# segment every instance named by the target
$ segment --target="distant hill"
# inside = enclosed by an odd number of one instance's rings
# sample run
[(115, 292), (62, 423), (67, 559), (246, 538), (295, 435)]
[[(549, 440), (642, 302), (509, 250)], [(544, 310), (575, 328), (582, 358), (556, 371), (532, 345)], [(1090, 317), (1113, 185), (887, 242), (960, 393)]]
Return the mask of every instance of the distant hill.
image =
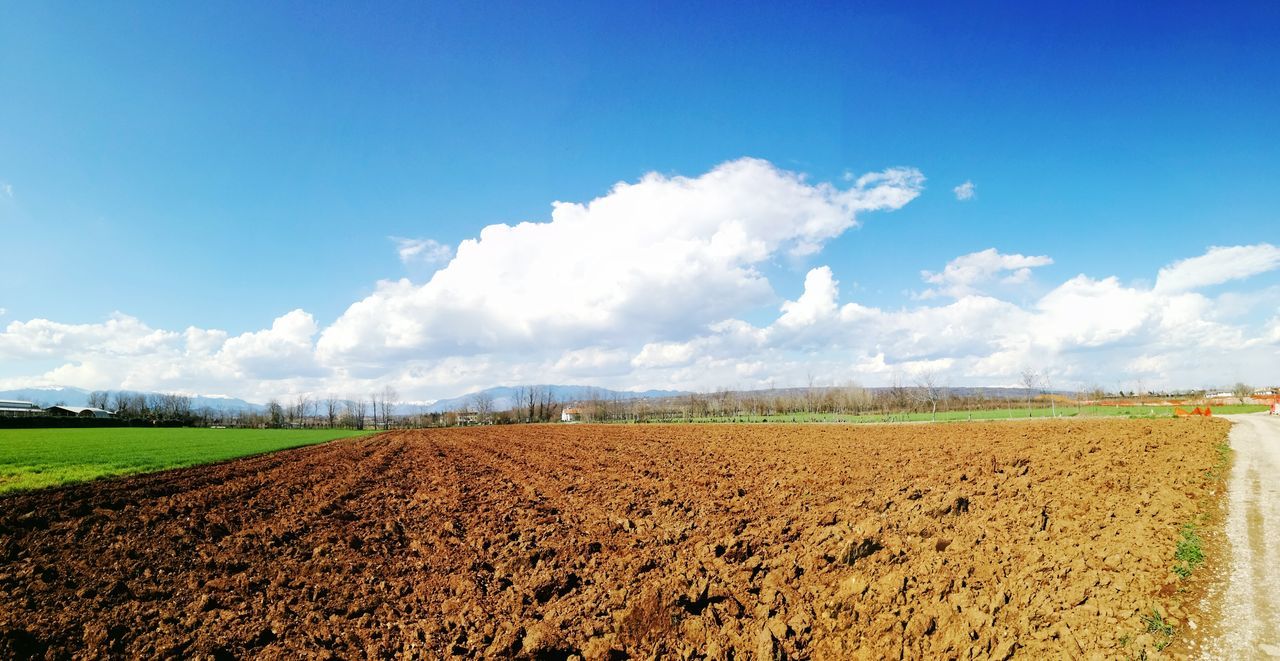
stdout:
[[(34, 402), (43, 406), (49, 406), (61, 404), (72, 406), (86, 406), (91, 391), (74, 387), (60, 386), (49, 386), (0, 391), (0, 399), (9, 399)], [(263, 409), (262, 405), (252, 403), (237, 398), (195, 395), (191, 397), (193, 409), (208, 408), (225, 411), (247, 410), (252, 411), (259, 411)], [(158, 394), (153, 392), (135, 391), (144, 395)]]
[(448, 412), (463, 409), (472, 404), (477, 394), (486, 394), (493, 398), (493, 408), (496, 412), (513, 408), (516, 389), (523, 387), (530, 387), (542, 389), (550, 389), (552, 398), (557, 402), (564, 403), (589, 399), (593, 396), (605, 399), (652, 399), (673, 397), (688, 394), (681, 391), (663, 390), (623, 391), (580, 385), (535, 385), (531, 386), (502, 386), (490, 388), (456, 397), (438, 400), (428, 405), (402, 405), (396, 409), (399, 413), (420, 412)]

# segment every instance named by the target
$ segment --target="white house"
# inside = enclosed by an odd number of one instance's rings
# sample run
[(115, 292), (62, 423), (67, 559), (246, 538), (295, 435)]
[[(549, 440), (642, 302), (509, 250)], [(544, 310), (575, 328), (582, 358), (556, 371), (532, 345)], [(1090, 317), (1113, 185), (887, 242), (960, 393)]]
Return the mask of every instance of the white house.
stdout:
[(569, 407), (562, 410), (561, 422), (580, 422), (582, 419), (582, 414), (579, 408)]

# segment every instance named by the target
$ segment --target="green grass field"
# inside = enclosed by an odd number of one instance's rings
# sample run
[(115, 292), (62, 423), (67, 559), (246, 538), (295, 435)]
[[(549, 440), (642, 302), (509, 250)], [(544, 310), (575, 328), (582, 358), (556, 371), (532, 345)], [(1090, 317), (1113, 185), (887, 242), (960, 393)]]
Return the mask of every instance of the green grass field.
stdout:
[(166, 428), (98, 428), (94, 429), (0, 429), (0, 493), (42, 488), (112, 476), (117, 476), (177, 468), (318, 443), (372, 432), (320, 429), (312, 430)]
[[(841, 423), (910, 422), (930, 421), (935, 419), (930, 413), (910, 413), (846, 415), (821, 413), (802, 413), (767, 416), (709, 417), (688, 419), (682, 418), (671, 418), (670, 422), (712, 423), (717, 422), (814, 422)], [(1051, 409), (1035, 407), (1029, 410), (1025, 407), (1015, 407), (1010, 409), (938, 411), (935, 418), (938, 422), (1042, 418), (1050, 418), (1054, 413)], [(1079, 409), (1071, 406), (1057, 408), (1056, 413), (1058, 417), (1173, 417), (1173, 406), (1130, 406), (1126, 407), (1086, 406)], [(1214, 414), (1247, 413), (1265, 411), (1268, 407), (1264, 405), (1227, 405), (1212, 408)], [(1189, 410), (1195, 407), (1184, 407)]]

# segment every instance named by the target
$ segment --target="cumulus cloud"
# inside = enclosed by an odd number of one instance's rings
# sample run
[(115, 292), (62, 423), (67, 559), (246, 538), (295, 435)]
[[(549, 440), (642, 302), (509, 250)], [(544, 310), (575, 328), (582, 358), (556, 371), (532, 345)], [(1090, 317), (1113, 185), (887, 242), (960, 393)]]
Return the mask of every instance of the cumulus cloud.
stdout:
[(962, 201), (973, 199), (976, 193), (975, 184), (971, 181), (965, 181), (965, 182), (953, 188), (953, 192), (957, 200)]
[(420, 264), (427, 266), (433, 266), (446, 263), (453, 257), (453, 251), (451, 247), (440, 243), (432, 239), (390, 237), (395, 243), (398, 256), (402, 263), (406, 265)]
[(950, 261), (941, 272), (922, 271), (923, 281), (938, 286), (925, 291), (921, 296), (927, 298), (939, 295), (958, 297), (978, 292), (981, 286), (997, 281), (1006, 284), (1017, 284), (1025, 282), (1031, 278), (1031, 269), (1052, 264), (1054, 260), (1047, 256), (1027, 256), (1020, 254), (1002, 254), (993, 248), (960, 256)]
[(68, 324), (42, 319), (9, 323), (0, 334), (0, 364), (55, 361), (56, 365), (43, 373), (19, 375), (0, 373), (0, 386), (72, 385), (87, 388), (166, 390), (205, 394), (231, 394), (265, 399), (272, 396), (321, 383), (322, 372), (314, 360), (314, 336), (318, 329), (312, 316), (298, 309), (276, 319), (270, 328), (232, 336), (221, 330), (190, 327), (181, 332), (154, 329), (135, 317), (116, 312), (102, 323)]
[(834, 278), (831, 270), (827, 265), (809, 270), (806, 276), (802, 295), (796, 301), (787, 301), (782, 304), (782, 314), (777, 324), (791, 327), (812, 325), (823, 319), (830, 318), (836, 311), (838, 283)]
[[(767, 274), (772, 263), (819, 252), (826, 243), (863, 221), (865, 212), (897, 210), (920, 193), (924, 177), (908, 168), (846, 178), (841, 186), (818, 182), (758, 160), (743, 158), (692, 178), (651, 174), (584, 203), (556, 203), (548, 220), (485, 227), (424, 282), (385, 281), (326, 326), (302, 309), (285, 312), (264, 329), (233, 333), (217, 329), (162, 330), (119, 312), (98, 323), (70, 324), (44, 319), (11, 322), (0, 329), (0, 387), (54, 384), (236, 395), (259, 401), (296, 392), (361, 394), (392, 384), (409, 400), (427, 400), (500, 384), (560, 382), (627, 388), (765, 387), (858, 380), (878, 386), (930, 369), (954, 385), (1015, 385), (1022, 367), (1049, 368), (1056, 385), (1106, 383), (1139, 373), (1148, 386), (1197, 386), (1245, 379), (1259, 382), (1280, 371), (1280, 312), (1267, 288), (1241, 288), (1211, 296), (1199, 290), (1277, 269), (1276, 247), (1266, 244), (1217, 248), (1167, 264), (1152, 279), (1128, 283), (1108, 274), (1082, 274), (1037, 288), (1019, 287), (1053, 259), (989, 249), (960, 256), (920, 276), (927, 292), (896, 307), (841, 300), (839, 275), (858, 277), (857, 263), (808, 268), (800, 294), (779, 302)], [(427, 243), (406, 243), (412, 260), (434, 249)]]
[[(773, 375), (790, 372), (795, 383), (797, 366), (809, 373), (826, 369), (828, 374), (853, 373), (873, 382), (904, 377), (923, 369), (945, 372), (957, 383), (1016, 385), (1019, 370), (1028, 365), (1053, 366), (1052, 375), (1062, 384), (1113, 380), (1140, 375), (1154, 383), (1185, 387), (1238, 378), (1223, 371), (1226, 364), (1237, 370), (1244, 364), (1253, 377), (1263, 379), (1280, 367), (1280, 355), (1263, 347), (1280, 336), (1275, 320), (1257, 325), (1227, 323), (1215, 301), (1195, 292), (1173, 292), (1122, 283), (1118, 278), (1078, 275), (1053, 288), (1030, 305), (1023, 306), (978, 292), (958, 293), (951, 303), (896, 310), (879, 309), (853, 302), (837, 307), (838, 285), (827, 266), (809, 271), (804, 291), (796, 300), (784, 302), (774, 323), (758, 328), (739, 322), (733, 328), (736, 335), (758, 334), (764, 339), (751, 348), (729, 350), (720, 330), (678, 346), (697, 346), (701, 350), (684, 355), (685, 363), (711, 370), (721, 356), (740, 355), (753, 362), (773, 362)], [(1049, 258), (1003, 255), (993, 250), (956, 258), (951, 278), (925, 271), (925, 281), (966, 286), (1047, 262)]]
[(278, 318), (269, 329), (247, 333), (225, 340), (215, 357), (216, 361), (233, 369), (238, 378), (255, 379), (279, 379), (294, 376), (312, 376), (318, 373), (313, 358), (313, 339), (319, 329), (312, 315), (298, 308)]
[(1280, 248), (1266, 243), (1252, 245), (1225, 247), (1212, 247), (1203, 255), (1178, 261), (1161, 269), (1158, 274), (1155, 289), (1164, 292), (1187, 291), (1219, 284), (1260, 274), (1280, 268)]
[(382, 282), (371, 296), (354, 304), (318, 338), (321, 359), (332, 364), (357, 366), (370, 361), (463, 355), (524, 348), (566, 348), (631, 341), (661, 341), (684, 336), (772, 299), (773, 288), (757, 268), (780, 254), (805, 255), (818, 251), (826, 242), (858, 224), (860, 213), (901, 208), (920, 193), (924, 178), (918, 171), (901, 168), (865, 175), (846, 188), (807, 181), (805, 177), (755, 158), (727, 162), (696, 178), (650, 173), (634, 183), (617, 183), (608, 194), (586, 203), (555, 202), (549, 221), (487, 226), (477, 238), (461, 242), (452, 261), (420, 286), (406, 280)]

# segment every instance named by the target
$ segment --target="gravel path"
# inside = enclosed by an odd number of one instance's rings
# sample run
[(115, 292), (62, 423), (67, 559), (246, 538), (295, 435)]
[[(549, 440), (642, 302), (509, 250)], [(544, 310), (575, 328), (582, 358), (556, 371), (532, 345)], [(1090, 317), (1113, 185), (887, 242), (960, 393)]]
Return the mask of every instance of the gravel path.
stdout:
[(1222, 416), (1234, 422), (1229, 441), (1236, 455), (1228, 486), (1228, 512), (1225, 530), (1231, 561), (1221, 581), (1210, 589), (1206, 602), (1220, 615), (1205, 633), (1200, 649), (1202, 658), (1223, 659), (1280, 658), (1280, 416), (1252, 414)]

